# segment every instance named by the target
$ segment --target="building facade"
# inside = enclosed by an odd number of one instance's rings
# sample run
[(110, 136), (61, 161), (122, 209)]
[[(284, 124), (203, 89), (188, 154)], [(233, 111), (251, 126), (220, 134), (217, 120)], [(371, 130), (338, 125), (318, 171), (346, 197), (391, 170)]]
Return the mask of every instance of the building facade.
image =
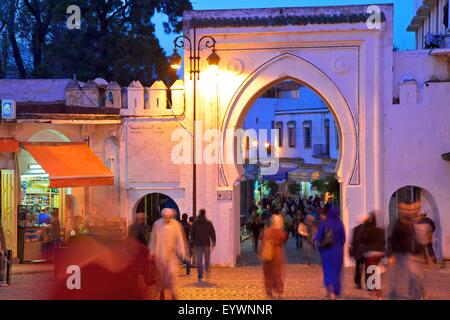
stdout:
[[(279, 172), (285, 174), (273, 175), (286, 181), (312, 181), (311, 175), (314, 174), (315, 179), (329, 175), (334, 175), (339, 152), (339, 136), (334, 117), (324, 101), (313, 91), (306, 86), (290, 81), (286, 81), (274, 86), (256, 100), (246, 116), (243, 127), (245, 129), (265, 130), (269, 131), (273, 129), (278, 130), (279, 137), (278, 141), (272, 141), (269, 135), (268, 140), (270, 145), (275, 144), (279, 150), (280, 166)], [(300, 173), (304, 173), (301, 180), (296, 178)], [(246, 145), (252, 145), (251, 140)]]
[[(21, 142), (49, 140), (50, 133), (65, 141), (84, 142), (112, 173), (114, 180), (112, 185), (82, 187), (78, 190), (71, 190), (86, 214), (98, 215), (107, 212), (122, 218), (129, 225), (146, 195), (161, 194), (173, 200), (181, 212), (192, 214), (194, 197), (198, 209), (205, 208), (217, 231), (217, 245), (212, 254), (213, 264), (233, 267), (240, 252), (240, 182), (245, 178), (243, 165), (230, 162), (236, 153), (236, 148), (229, 144), (236, 129), (243, 128), (245, 116), (260, 95), (275, 84), (288, 80), (304, 84), (318, 93), (333, 117), (323, 115), (323, 121), (335, 121), (339, 138), (335, 172), (341, 186), (341, 213), (348, 235), (360, 214), (375, 210), (382, 225), (388, 226), (395, 218), (396, 201), (404, 196), (403, 188), (417, 187), (421, 190), (420, 205), (438, 224), (436, 240), (440, 257), (450, 257), (450, 164), (445, 156), (450, 150), (449, 108), (450, 92), (449, 53), (445, 50), (419, 50), (401, 52), (393, 50), (393, 5), (380, 5), (375, 20), (369, 19), (368, 6), (354, 6), (198, 11), (184, 12), (184, 34), (192, 39), (212, 35), (216, 41), (216, 53), (221, 57), (218, 73), (209, 69), (206, 60), (211, 51), (202, 46), (199, 78), (190, 77), (189, 63), (184, 63), (184, 77), (169, 88), (159, 81), (147, 88), (135, 80), (126, 89), (99, 79), (85, 84), (70, 81), (66, 82), (64, 97), (32, 105), (17, 98), (17, 119), (3, 121), (0, 136)], [(16, 181), (15, 188), (2, 202), (2, 215), (12, 221), (17, 218), (18, 190), (20, 184)], [(283, 124), (283, 145), (289, 144), (288, 122), (303, 116), (284, 110), (274, 115)], [(180, 150), (192, 150), (192, 136), (196, 139), (196, 196), (193, 196), (193, 167), (189, 156), (178, 162)], [(209, 162), (203, 158), (211, 151), (207, 146), (212, 138), (211, 128), (221, 133), (217, 161)], [(19, 171), (16, 160), (21, 151), (1, 152), (1, 169)], [(302, 140), (301, 124), (296, 121), (296, 140)], [(0, 99), (14, 99), (13, 94), (2, 92)], [(13, 92), (24, 92), (25, 85), (20, 83)], [(186, 135), (190, 138), (184, 149), (179, 147)], [(330, 158), (333, 149), (334, 139), (330, 139)], [(311, 144), (323, 144), (312, 139)]]
[(449, 18), (450, 11), (449, 6), (449, 0), (415, 0), (415, 7), (414, 5), (415, 14), (407, 30), (416, 34), (416, 48), (419, 50), (435, 48), (450, 48)]

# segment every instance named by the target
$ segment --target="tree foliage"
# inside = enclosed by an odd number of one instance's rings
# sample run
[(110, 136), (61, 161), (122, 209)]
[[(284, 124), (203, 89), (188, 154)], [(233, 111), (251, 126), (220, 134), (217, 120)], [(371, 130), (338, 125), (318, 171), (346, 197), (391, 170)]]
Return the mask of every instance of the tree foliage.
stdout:
[[(75, 74), (79, 80), (86, 80), (100, 77), (117, 81), (125, 87), (134, 79), (148, 85), (158, 78), (170, 82), (176, 78), (176, 73), (170, 69), (165, 54), (155, 34), (155, 26), (152, 19), (157, 12), (167, 15), (169, 21), (163, 24), (166, 33), (182, 31), (181, 19), (183, 11), (193, 9), (189, 0), (8, 0), (8, 8), (6, 17), (0, 16), (0, 28), (4, 20), (8, 27), (8, 49), (14, 58), (13, 64), (17, 74), (21, 77), (46, 78), (68, 78)], [(68, 16), (66, 12), (69, 5), (78, 5), (81, 10), (81, 29), (68, 29), (66, 23)], [(19, 49), (14, 50), (14, 38), (20, 44), (26, 44)], [(7, 24), (8, 20), (13, 24)]]
[(271, 180), (266, 180), (263, 182), (265, 186), (269, 191), (270, 189), (270, 195), (272, 196), (278, 193), (279, 189), (279, 187), (277, 183), (275, 181)]
[(317, 191), (321, 193), (325, 193), (327, 192), (333, 195), (336, 201), (337, 199), (337, 202), (340, 198), (340, 185), (337, 179), (333, 176), (328, 176), (326, 177), (321, 179), (315, 180), (311, 182), (312, 187), (315, 187)]

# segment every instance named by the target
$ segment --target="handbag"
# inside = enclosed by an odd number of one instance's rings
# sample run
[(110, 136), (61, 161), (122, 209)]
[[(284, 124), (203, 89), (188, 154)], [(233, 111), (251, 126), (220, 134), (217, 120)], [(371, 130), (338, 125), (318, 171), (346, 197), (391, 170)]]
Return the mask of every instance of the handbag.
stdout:
[(322, 237), (320, 241), (319, 242), (319, 248), (323, 249), (332, 246), (334, 243), (334, 237), (333, 230), (330, 228), (326, 227), (326, 228)]
[(268, 262), (273, 260), (274, 256), (274, 246), (273, 242), (269, 240), (266, 240), (262, 242), (262, 245), (260, 255), (260, 259), (264, 262)]

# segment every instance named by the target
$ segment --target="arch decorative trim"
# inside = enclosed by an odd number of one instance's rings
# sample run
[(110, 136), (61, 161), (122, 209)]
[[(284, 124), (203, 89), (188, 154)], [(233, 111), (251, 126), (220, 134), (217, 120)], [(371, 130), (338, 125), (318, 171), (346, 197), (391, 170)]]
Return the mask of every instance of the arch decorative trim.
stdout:
[[(225, 134), (222, 142), (225, 146), (226, 136), (230, 129), (234, 129), (242, 124), (245, 115), (255, 100), (267, 89), (277, 83), (288, 79), (296, 81), (306, 85), (316, 92), (328, 106), (335, 117), (339, 130), (341, 145), (340, 156), (336, 168), (337, 177), (340, 182), (351, 185), (359, 185), (359, 160), (358, 151), (359, 135), (357, 122), (347, 100), (342, 92), (330, 77), (316, 65), (294, 54), (287, 52), (274, 57), (262, 64), (249, 74), (234, 93), (225, 111), (220, 128)], [(226, 184), (240, 176), (238, 165), (220, 164), (219, 171), (221, 176), (225, 177)], [(358, 179), (353, 183), (355, 175)]]

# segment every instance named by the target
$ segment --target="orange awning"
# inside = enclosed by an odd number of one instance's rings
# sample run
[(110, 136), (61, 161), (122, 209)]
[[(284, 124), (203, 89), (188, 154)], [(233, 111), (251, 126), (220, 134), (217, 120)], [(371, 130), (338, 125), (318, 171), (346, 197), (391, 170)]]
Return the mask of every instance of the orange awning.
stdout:
[(13, 138), (0, 138), (0, 152), (18, 152), (19, 148), (19, 142)]
[(113, 174), (85, 143), (23, 143), (23, 146), (41, 166), (48, 174), (50, 178), (50, 187), (58, 188), (63, 187), (98, 186), (114, 185), (114, 178)]

